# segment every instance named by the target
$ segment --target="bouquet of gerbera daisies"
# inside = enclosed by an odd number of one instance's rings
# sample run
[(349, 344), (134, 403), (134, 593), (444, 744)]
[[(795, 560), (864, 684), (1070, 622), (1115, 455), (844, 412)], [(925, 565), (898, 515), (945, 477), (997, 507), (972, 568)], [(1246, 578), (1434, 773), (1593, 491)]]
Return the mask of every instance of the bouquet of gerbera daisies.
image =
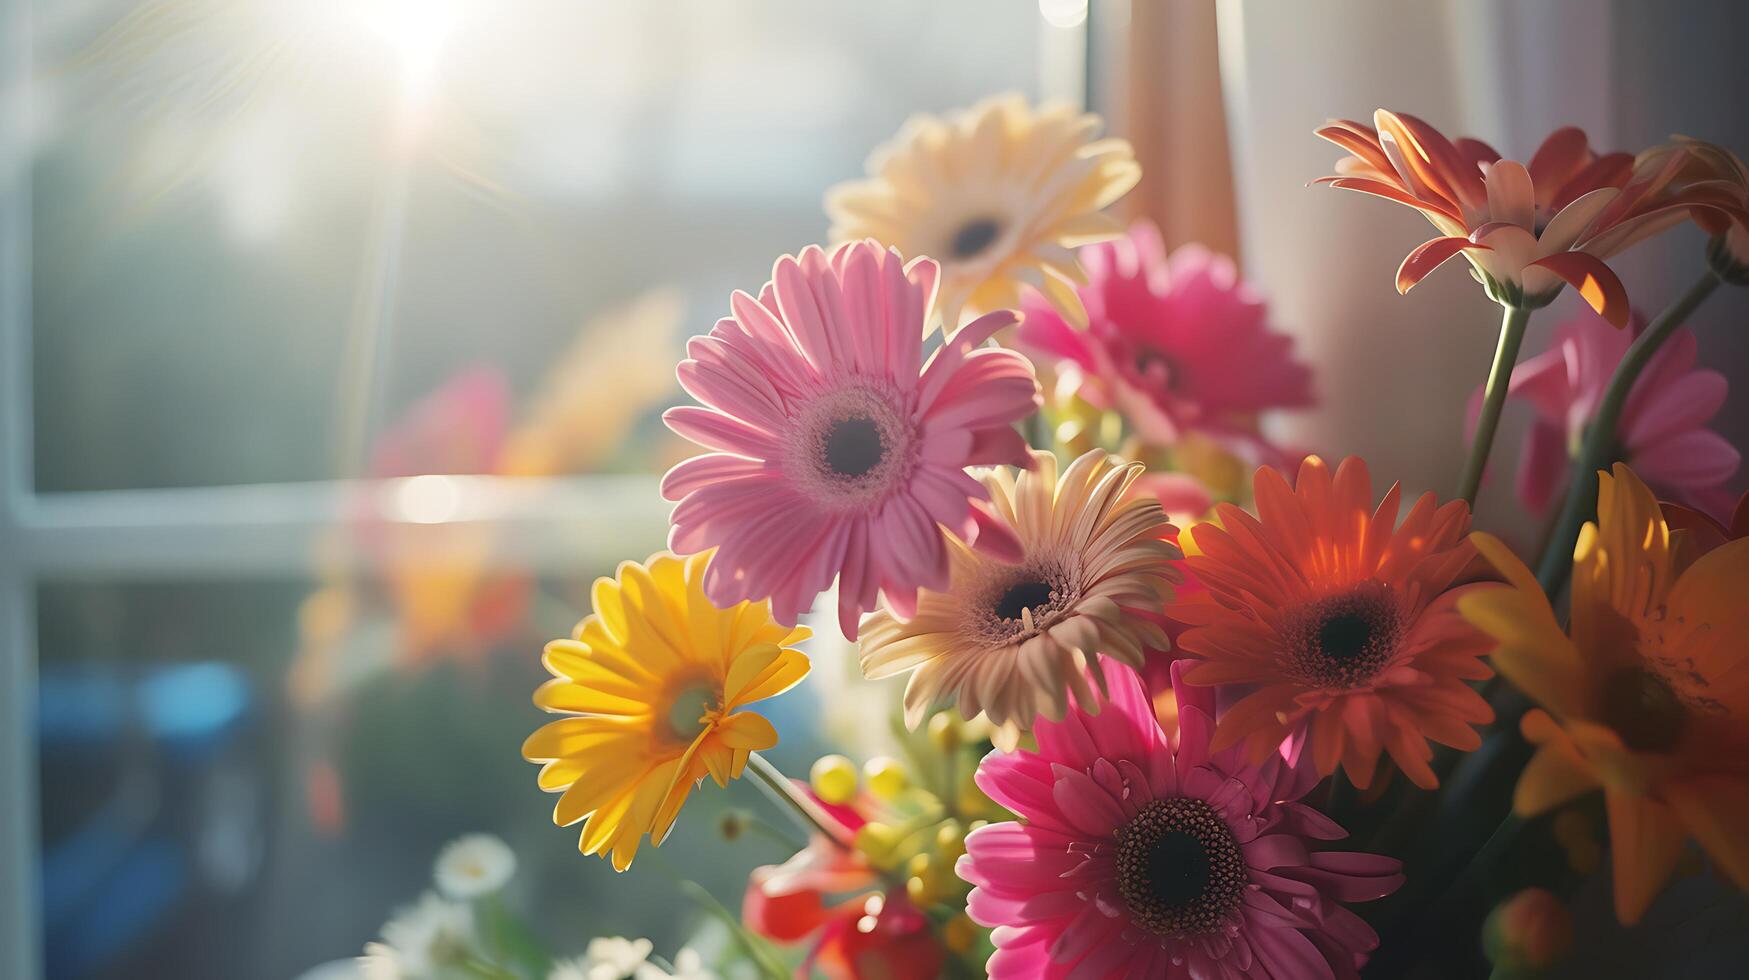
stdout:
[[(1749, 888), (1749, 508), (1720, 499), (1738, 453), (1704, 427), (1724, 400), (1725, 378), (1700, 368), (1683, 322), (1721, 283), (1749, 283), (1749, 172), (1730, 150), (1686, 138), (1636, 154), (1595, 152), (1577, 129), (1554, 132), (1525, 164), (1396, 112), (1318, 130), (1347, 153), (1325, 182), (1417, 208), (1439, 229), (1396, 272), (1401, 291), (1460, 254), (1503, 313), (1498, 352), (1474, 402), (1463, 482), (1451, 497), (1412, 493), (1336, 447), (1289, 447), (1270, 437), (1269, 415), (1312, 403), (1312, 374), (1229, 259), (1190, 246), (1168, 254), (1157, 231), (1104, 213), (1140, 176), (1127, 144), (1098, 137), (1095, 117), (1006, 97), (945, 118), (920, 117), (870, 160), (868, 177), (828, 192), (832, 243), (777, 258), (768, 283), (729, 296), (726, 316), (689, 343), (677, 377), (695, 403), (669, 409), (666, 424), (703, 450), (666, 474), (671, 551), (621, 565), (570, 637), (547, 644), (537, 705), (559, 715), (525, 743), (560, 825), (581, 824), (580, 849), (623, 869), (673, 831), (695, 786), (754, 774), (806, 834), (790, 860), (754, 870), (724, 961), (698, 971), (863, 978), (989, 975), (1002, 978), (1474, 976), (1485, 953), (1498, 976), (1539, 976), (1568, 954), (1573, 896), (1604, 888), (1622, 927), (1636, 923), (1676, 874)], [(812, 656), (856, 657), (867, 679), (905, 675), (900, 758), (825, 756), (800, 780), (761, 757), (780, 737), (760, 707), (807, 676)], [(1472, 525), (1471, 513), (1505, 403), (1516, 396), (1538, 413), (1517, 475), (1526, 510), (1552, 514), (1543, 547), (1523, 551)], [(1691, 220), (1711, 235), (1696, 284), (1650, 321), (1634, 317), (1610, 257)], [(1570, 286), (1597, 315), (1559, 326), (1549, 351), (1513, 370), (1532, 315)]]

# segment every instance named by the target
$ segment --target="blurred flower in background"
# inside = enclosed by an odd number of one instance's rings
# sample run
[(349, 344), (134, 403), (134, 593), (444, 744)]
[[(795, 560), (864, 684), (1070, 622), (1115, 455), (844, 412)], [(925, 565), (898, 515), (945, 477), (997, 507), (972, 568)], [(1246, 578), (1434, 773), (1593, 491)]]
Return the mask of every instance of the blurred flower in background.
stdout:
[(464, 964), (472, 958), (472, 948), (478, 940), (473, 911), (467, 904), (449, 901), (429, 891), (414, 905), (402, 910), (382, 928), (382, 942), (367, 944), (361, 965), (368, 980), (438, 980), (464, 975)]
[[(1724, 483), (1738, 470), (1739, 452), (1705, 425), (1725, 404), (1728, 384), (1721, 372), (1697, 367), (1698, 344), (1691, 330), (1679, 327), (1652, 357), (1632, 388), (1616, 430), (1622, 461), (1667, 498), (1689, 504), (1713, 514), (1723, 514), (1732, 503)], [(1522, 446), (1517, 475), (1517, 496), (1533, 513), (1544, 514), (1568, 484), (1571, 455), (1580, 444), (1618, 364), (1646, 326), (1638, 317), (1630, 331), (1618, 331), (1603, 319), (1587, 312), (1562, 322), (1555, 329), (1549, 350), (1522, 362), (1513, 373), (1508, 394), (1529, 404), (1536, 413)], [(1469, 405), (1469, 424), (1472, 429), (1481, 410), (1482, 390), (1478, 388)]]
[(510, 880), (516, 868), (516, 855), (502, 839), (486, 834), (473, 834), (458, 839), (445, 846), (439, 853), (435, 866), (433, 878), (440, 892), (454, 900), (469, 901), (497, 892)]
[(1652, 493), (1628, 467), (1618, 463), (1600, 479), (1597, 521), (1586, 525), (1575, 553), (1570, 623), (1565, 631), (1531, 571), (1494, 536), (1476, 533), (1475, 545), (1505, 576), (1510, 586), (1473, 591), (1460, 602), (1461, 613), (1498, 644), (1490, 656), (1498, 671), (1539, 705), (1523, 717), (1523, 734), (1537, 749), (1518, 781), (1513, 807), (1523, 816), (1535, 816), (1599, 787), (1605, 795), (1613, 853), (1615, 913), (1624, 924), (1636, 923), (1673, 873), (1685, 839), (1693, 837), (1739, 888), (1749, 888), (1749, 829), (1740, 818), (1749, 798), (1749, 687), (1741, 680), (1743, 641), (1749, 633), (1749, 608), (1742, 602), (1741, 584), (1749, 579), (1749, 540), (1731, 540), (1696, 558), (1695, 550), (1678, 547)]
[(1036, 294), (1027, 294), (1016, 344), (1058, 371), (1059, 385), (1102, 411), (1119, 412), (1146, 445), (1175, 446), (1193, 431), (1208, 437), (1249, 465), (1286, 463), (1288, 455), (1270, 444), (1258, 429), (1260, 414), (1270, 410), (1312, 406), (1311, 370), (1292, 355), (1293, 339), (1270, 326), (1263, 298), (1239, 278), (1233, 262), (1192, 244), (1167, 257), (1157, 226), (1138, 221), (1123, 239), (1083, 247), (1078, 254), (1088, 282), (1075, 290), (1087, 312), (1087, 329), (1079, 329)]
[(1077, 245), (1121, 235), (1121, 224), (1101, 210), (1132, 189), (1141, 175), (1128, 143), (1120, 139), (1093, 140), (1100, 119), (1062, 104), (1033, 109), (1018, 94), (997, 97), (945, 118), (928, 115), (914, 116), (892, 142), (877, 149), (868, 161), (869, 179), (841, 184), (827, 192), (826, 209), (833, 222), (830, 237), (836, 242), (872, 238), (910, 258), (929, 255), (942, 266), (938, 307), (946, 334), (956, 332), (963, 316), (1019, 307), (1023, 284), (1041, 291), (1069, 320), (1082, 325), (1086, 316), (1072, 287), (1085, 280), (1072, 250)]

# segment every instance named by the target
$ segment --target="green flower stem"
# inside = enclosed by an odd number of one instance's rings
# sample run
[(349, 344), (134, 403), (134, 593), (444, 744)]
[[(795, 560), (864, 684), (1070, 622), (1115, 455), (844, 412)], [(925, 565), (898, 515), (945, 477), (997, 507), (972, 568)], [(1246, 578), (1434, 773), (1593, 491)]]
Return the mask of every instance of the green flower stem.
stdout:
[(470, 955), (462, 959), (457, 965), (466, 972), (483, 980), (521, 980), (518, 974), (510, 969), (476, 956)]
[(1473, 506), (1496, 433), (1512, 375), (1530, 316), (1531, 310), (1503, 304), (1503, 316), (1497, 348), (1485, 387), (1484, 400), (1474, 439), (1461, 477), (1459, 495), (1467, 504)]
[(750, 752), (747, 769), (758, 777), (770, 796), (776, 801), (787, 806), (805, 829), (822, 834), (828, 839), (847, 849), (854, 847), (854, 841), (845, 839), (840, 829), (835, 828), (813, 800), (800, 793), (788, 779), (758, 752)]
[(1579, 455), (1575, 459), (1562, 511), (1538, 564), (1538, 580), (1551, 599), (1561, 590), (1572, 567), (1573, 551), (1581, 527), (1595, 512), (1598, 488), (1597, 471), (1609, 468), (1618, 454), (1617, 427), (1632, 388), (1649, 361), (1666, 340), (1721, 283), (1719, 276), (1709, 268), (1683, 295), (1661, 313), (1633, 343), (1615, 369), (1586, 433)]
[(1030, 415), (1022, 423), (1022, 435), (1029, 447), (1035, 449), (1048, 450), (1052, 448), (1049, 442), (1049, 425), (1045, 415), (1045, 408), (1041, 406)]

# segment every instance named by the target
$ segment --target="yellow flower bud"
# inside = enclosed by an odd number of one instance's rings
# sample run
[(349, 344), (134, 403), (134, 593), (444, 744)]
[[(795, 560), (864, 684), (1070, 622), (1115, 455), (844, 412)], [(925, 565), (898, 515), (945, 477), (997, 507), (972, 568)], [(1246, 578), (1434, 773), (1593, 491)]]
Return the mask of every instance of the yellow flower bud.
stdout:
[(962, 725), (959, 719), (949, 711), (936, 713), (928, 722), (927, 732), (931, 745), (939, 751), (946, 752), (957, 750), (962, 741)]
[(810, 771), (810, 782), (815, 793), (822, 801), (832, 804), (844, 804), (850, 802), (855, 796), (859, 785), (856, 766), (845, 756), (833, 754), (821, 757), (813, 765)]
[(893, 800), (909, 786), (909, 778), (901, 763), (890, 757), (878, 756), (868, 760), (863, 767), (863, 776), (871, 793), (878, 798), (884, 800)]

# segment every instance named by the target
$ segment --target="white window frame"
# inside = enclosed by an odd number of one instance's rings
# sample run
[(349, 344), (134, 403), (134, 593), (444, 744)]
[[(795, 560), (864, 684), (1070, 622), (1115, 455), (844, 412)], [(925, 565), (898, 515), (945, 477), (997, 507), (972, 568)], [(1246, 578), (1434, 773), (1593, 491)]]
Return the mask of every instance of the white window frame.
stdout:
[[(387, 535), (402, 557), (442, 558), (446, 537), (440, 531), (424, 534), (394, 504), (403, 481), (347, 480), (161, 489), (37, 493), (35, 485), (31, 284), (33, 254), (31, 100), (32, 55), (31, 0), (0, 0), (0, 977), (26, 980), (43, 976), (40, 912), (40, 820), (36, 701), (38, 670), (36, 611), (39, 582), (65, 580), (138, 582), (164, 578), (313, 577), (318, 552), (337, 524), (357, 517), (360, 502), (411, 533)], [(458, 493), (452, 523), (475, 522), (495, 527), (494, 565), (552, 575), (573, 575), (639, 556), (665, 536), (669, 505), (659, 497), (655, 475), (553, 478), (453, 477)], [(1085, 103), (1088, 31), (1083, 27), (1040, 32), (1040, 88), (1046, 96)]]

